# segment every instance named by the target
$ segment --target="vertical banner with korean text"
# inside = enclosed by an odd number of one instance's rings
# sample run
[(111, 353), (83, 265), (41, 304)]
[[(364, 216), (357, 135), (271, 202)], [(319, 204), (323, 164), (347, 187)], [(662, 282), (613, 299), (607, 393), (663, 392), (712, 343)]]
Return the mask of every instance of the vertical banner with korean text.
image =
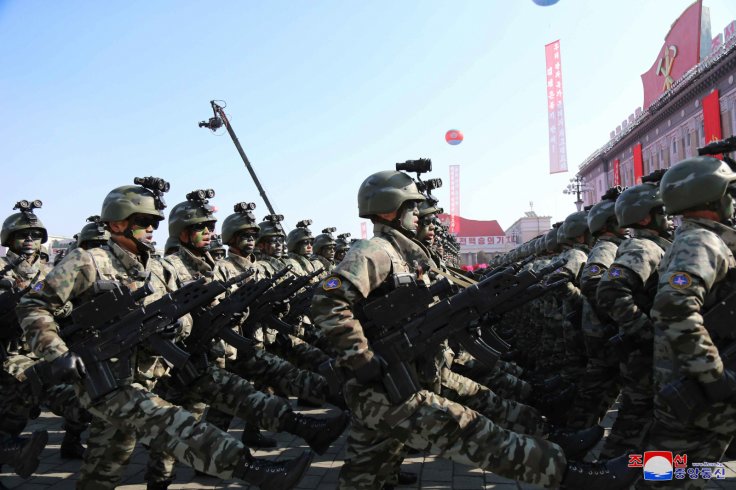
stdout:
[(460, 222), (459, 218), (460, 214), (460, 187), (459, 174), (460, 170), (459, 165), (450, 165), (449, 169), (450, 173), (450, 207), (449, 211), (450, 217), (450, 221), (449, 232), (456, 235), (460, 232)]
[(618, 159), (614, 159), (613, 164), (613, 186), (621, 186), (620, 165), (620, 160)]
[(643, 175), (643, 161), (642, 146), (640, 142), (634, 146), (633, 151), (633, 159), (634, 181), (635, 184), (641, 184), (641, 178)]
[(566, 144), (561, 67), (560, 40), (545, 45), (546, 65), (546, 78), (549, 136), (550, 174), (559, 173), (568, 171), (567, 165)]
[(365, 239), (364, 240), (368, 238), (367, 233), (367, 223), (365, 222), (361, 222), (360, 226), (361, 230), (361, 239)]

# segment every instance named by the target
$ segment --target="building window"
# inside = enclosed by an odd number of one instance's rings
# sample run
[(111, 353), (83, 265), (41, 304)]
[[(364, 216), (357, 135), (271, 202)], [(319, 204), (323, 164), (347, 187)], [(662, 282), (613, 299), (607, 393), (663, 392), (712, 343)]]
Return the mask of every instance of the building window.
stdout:
[(699, 122), (698, 135), (699, 146), (704, 146), (705, 142), (704, 131), (704, 124), (703, 120), (700, 120)]
[(672, 143), (672, 154), (675, 158), (677, 154), (677, 142), (676, 138), (673, 138)]

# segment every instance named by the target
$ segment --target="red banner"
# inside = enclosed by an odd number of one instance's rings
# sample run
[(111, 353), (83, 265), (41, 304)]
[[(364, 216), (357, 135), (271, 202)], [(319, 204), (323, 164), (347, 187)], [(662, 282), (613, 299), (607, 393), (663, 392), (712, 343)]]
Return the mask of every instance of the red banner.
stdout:
[(642, 146), (640, 142), (634, 146), (633, 151), (633, 160), (634, 180), (635, 184), (641, 184), (641, 178), (643, 175), (643, 163)]
[(545, 46), (546, 64), (546, 79), (549, 133), (550, 174), (568, 172), (567, 164), (566, 143), (561, 68), (560, 40), (558, 40)]
[(460, 173), (459, 165), (450, 165), (449, 169), (450, 173), (450, 207), (449, 211), (450, 217), (450, 221), (449, 232), (457, 235), (460, 231), (460, 222), (459, 218), (460, 214), (460, 190), (459, 171)]
[(700, 35), (702, 4), (702, 0), (698, 0), (687, 8), (673, 24), (665, 38), (665, 42), (651, 68), (641, 76), (644, 89), (644, 102), (643, 109), (647, 109), (661, 94), (671, 88), (672, 84), (700, 61)]
[[(707, 96), (703, 98), (702, 103), (704, 127), (704, 135), (706, 144), (722, 139), (721, 116), (720, 110), (719, 91), (716, 89)], [(717, 158), (722, 158), (722, 155), (716, 155)]]
[(620, 163), (619, 159), (614, 159), (613, 164), (613, 186), (620, 186), (621, 184), (620, 169)]

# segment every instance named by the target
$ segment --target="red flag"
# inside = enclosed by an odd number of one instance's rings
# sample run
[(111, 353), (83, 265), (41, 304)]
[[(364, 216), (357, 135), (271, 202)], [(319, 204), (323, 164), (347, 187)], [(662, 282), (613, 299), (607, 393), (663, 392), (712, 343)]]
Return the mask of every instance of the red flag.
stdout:
[(613, 164), (613, 185), (616, 186), (620, 186), (621, 184), (620, 169), (620, 163), (619, 159), (614, 159)]
[(698, 0), (687, 8), (673, 24), (665, 38), (665, 42), (651, 68), (641, 76), (644, 89), (644, 102), (643, 109), (647, 109), (660, 95), (670, 88), (672, 84), (700, 61), (700, 49), (702, 0)]
[[(722, 139), (721, 117), (720, 108), (719, 93), (717, 89), (716, 89), (707, 96), (703, 98), (702, 102), (704, 129), (705, 144), (708, 144)], [(722, 158), (722, 155), (714, 155), (718, 158)]]
[(636, 184), (641, 183), (641, 178), (643, 175), (643, 165), (642, 146), (640, 142), (634, 146), (633, 150), (634, 172), (634, 180)]

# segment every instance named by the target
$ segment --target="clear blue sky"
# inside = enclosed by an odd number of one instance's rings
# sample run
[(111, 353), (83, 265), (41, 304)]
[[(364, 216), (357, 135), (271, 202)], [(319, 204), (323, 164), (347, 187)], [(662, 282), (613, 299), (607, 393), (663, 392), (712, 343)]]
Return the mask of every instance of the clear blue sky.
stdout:
[[(315, 231), (330, 225), (359, 236), (356, 197), (357, 186), (369, 173), (392, 168), (395, 162), (418, 157), (432, 157), (436, 176), (449, 183), (448, 164), (461, 164), (461, 215), (475, 219), (497, 219), (505, 229), (529, 207), (560, 220), (575, 209), (571, 198), (561, 193), (580, 162), (608, 140), (608, 133), (642, 103), (640, 75), (650, 67), (670, 25), (691, 0), (561, 0), (555, 7), (537, 7), (531, 0), (479, 1), (237, 1), (201, 2), (185, 1), (127, 2), (0, 0), (0, 108), (3, 124), (0, 140), (5, 209), (8, 214), (16, 200), (40, 198), (45, 204), (39, 215), (53, 234), (71, 235), (80, 229), (88, 215), (97, 213), (107, 191), (143, 175), (163, 176), (173, 184), (167, 200), (172, 206), (193, 188), (214, 187), (221, 221), (236, 201), (256, 201), (258, 219), (267, 212), (227, 135), (214, 136), (196, 124), (211, 115), (209, 99), (224, 99), (235, 130), (277, 210), (286, 216), (289, 227), (302, 218), (313, 218)], [(570, 174), (548, 176), (544, 44), (561, 38)], [(704, 0), (710, 9), (714, 35), (736, 16), (734, 0)], [(446, 145), (443, 134), (452, 127), (464, 131), (466, 140), (459, 146)], [(436, 192), (447, 209), (448, 188)], [(156, 240), (163, 244), (167, 232), (159, 230)]]

